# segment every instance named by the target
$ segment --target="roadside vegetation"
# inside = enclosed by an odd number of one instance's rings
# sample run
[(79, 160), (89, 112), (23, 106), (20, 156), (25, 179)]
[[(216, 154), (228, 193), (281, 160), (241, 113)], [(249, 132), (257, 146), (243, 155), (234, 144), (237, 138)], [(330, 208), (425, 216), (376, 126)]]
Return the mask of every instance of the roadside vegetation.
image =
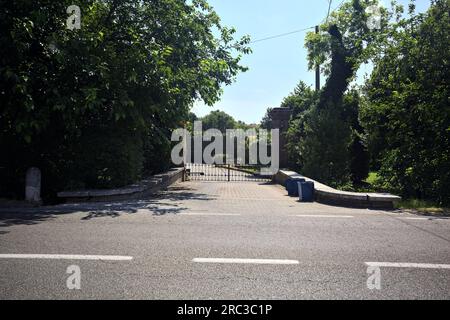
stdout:
[(173, 129), (186, 126), (194, 101), (201, 99), (208, 105), (212, 105), (219, 100), (223, 86), (231, 84), (237, 74), (247, 69), (240, 64), (241, 56), (251, 51), (247, 46), (250, 38), (235, 39), (235, 29), (222, 26), (220, 19), (205, 0), (184, 1), (90, 0), (81, 2), (81, 29), (70, 30), (66, 29), (67, 9), (74, 1), (26, 0), (2, 1), (0, 5), (0, 141), (2, 152), (0, 159), (0, 196), (23, 197), (24, 179), (27, 167), (39, 167), (42, 172), (42, 194), (47, 200), (63, 189), (118, 187), (137, 181), (144, 175), (162, 171), (171, 166), (170, 157), (171, 145), (170, 136)]
[[(294, 92), (285, 99), (281, 107), (290, 107), (294, 111), (287, 136), (289, 147), (290, 166), (305, 175), (337, 188), (350, 191), (389, 192), (398, 194), (407, 199), (398, 206), (445, 212), (442, 208), (450, 204), (450, 147), (449, 60), (450, 2), (446, 0), (434, 0), (426, 13), (416, 15), (413, 1), (407, 8), (394, 4), (392, 11), (381, 10), (380, 28), (372, 29), (367, 27), (368, 15), (365, 8), (379, 2), (367, 0), (349, 0), (330, 16), (328, 22), (322, 25), (319, 34), (311, 33), (307, 35), (305, 44), (308, 50), (311, 70), (319, 63), (327, 76), (325, 86), (318, 92), (301, 82)], [(362, 63), (372, 63), (373, 71), (361, 86), (351, 85)]]
[(395, 207), (399, 209), (410, 211), (413, 213), (418, 214), (429, 216), (441, 216), (450, 217), (450, 208), (440, 206), (439, 204), (428, 201), (416, 199), (407, 199), (399, 202), (395, 204)]

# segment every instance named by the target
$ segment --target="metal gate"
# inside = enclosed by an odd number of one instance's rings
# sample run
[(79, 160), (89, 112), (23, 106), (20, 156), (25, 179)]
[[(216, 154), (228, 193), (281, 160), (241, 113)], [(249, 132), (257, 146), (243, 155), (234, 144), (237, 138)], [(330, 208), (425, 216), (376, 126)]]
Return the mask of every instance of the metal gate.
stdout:
[(241, 181), (242, 182), (250, 181), (261, 182), (271, 182), (273, 177), (259, 174), (261, 167), (257, 166), (246, 166), (229, 164), (225, 165), (213, 165), (189, 163), (185, 165), (186, 180), (191, 181), (212, 181), (235, 182)]

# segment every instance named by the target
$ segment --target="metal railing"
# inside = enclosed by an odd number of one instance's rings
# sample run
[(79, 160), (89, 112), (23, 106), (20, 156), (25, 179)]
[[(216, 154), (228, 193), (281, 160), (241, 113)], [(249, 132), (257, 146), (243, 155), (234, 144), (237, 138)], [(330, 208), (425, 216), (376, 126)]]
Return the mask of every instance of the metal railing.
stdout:
[(256, 166), (229, 164), (221, 165), (212, 165), (192, 163), (185, 164), (186, 180), (191, 181), (211, 181), (234, 182), (245, 182), (250, 181), (261, 182), (263, 181), (268, 182), (272, 180), (271, 176), (264, 176), (260, 174), (261, 167)]

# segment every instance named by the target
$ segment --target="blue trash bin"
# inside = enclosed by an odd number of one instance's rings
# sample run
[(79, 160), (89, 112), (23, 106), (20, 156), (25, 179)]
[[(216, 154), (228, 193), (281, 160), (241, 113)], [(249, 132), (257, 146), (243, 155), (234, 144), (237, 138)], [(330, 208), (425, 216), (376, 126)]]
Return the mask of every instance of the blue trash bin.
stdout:
[(298, 182), (298, 193), (300, 202), (313, 202), (314, 200), (314, 183), (312, 182)]
[(301, 178), (291, 178), (286, 181), (286, 188), (288, 192), (288, 195), (293, 197), (297, 197), (299, 196), (298, 189), (298, 183), (301, 182), (305, 182), (305, 179)]

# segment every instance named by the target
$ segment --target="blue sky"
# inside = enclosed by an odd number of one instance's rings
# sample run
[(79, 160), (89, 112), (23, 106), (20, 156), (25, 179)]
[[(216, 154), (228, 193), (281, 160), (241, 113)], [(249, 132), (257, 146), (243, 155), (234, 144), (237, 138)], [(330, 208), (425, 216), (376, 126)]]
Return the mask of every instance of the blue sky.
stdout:
[[(224, 88), (224, 93), (220, 102), (211, 108), (200, 103), (196, 103), (193, 110), (198, 116), (202, 116), (213, 110), (222, 110), (232, 115), (235, 119), (244, 121), (248, 123), (259, 123), (267, 108), (279, 106), (284, 97), (288, 95), (301, 80), (313, 86), (315, 74), (307, 69), (306, 51), (303, 44), (306, 32), (302, 32), (283, 37), (252, 44), (253, 53), (243, 58), (242, 64), (250, 68), (247, 72), (239, 75), (236, 82)], [(222, 23), (227, 26), (234, 26), (237, 30), (237, 36), (250, 35), (252, 40), (256, 40), (313, 26), (318, 24), (325, 18), (328, 7), (328, 0), (208, 0), (222, 19)], [(417, 11), (422, 12), (430, 6), (430, 0), (416, 0)], [(342, 0), (333, 0), (332, 8), (338, 7)], [(399, 0), (403, 4), (408, 4), (409, 0)], [(391, 1), (383, 0), (387, 5)]]

